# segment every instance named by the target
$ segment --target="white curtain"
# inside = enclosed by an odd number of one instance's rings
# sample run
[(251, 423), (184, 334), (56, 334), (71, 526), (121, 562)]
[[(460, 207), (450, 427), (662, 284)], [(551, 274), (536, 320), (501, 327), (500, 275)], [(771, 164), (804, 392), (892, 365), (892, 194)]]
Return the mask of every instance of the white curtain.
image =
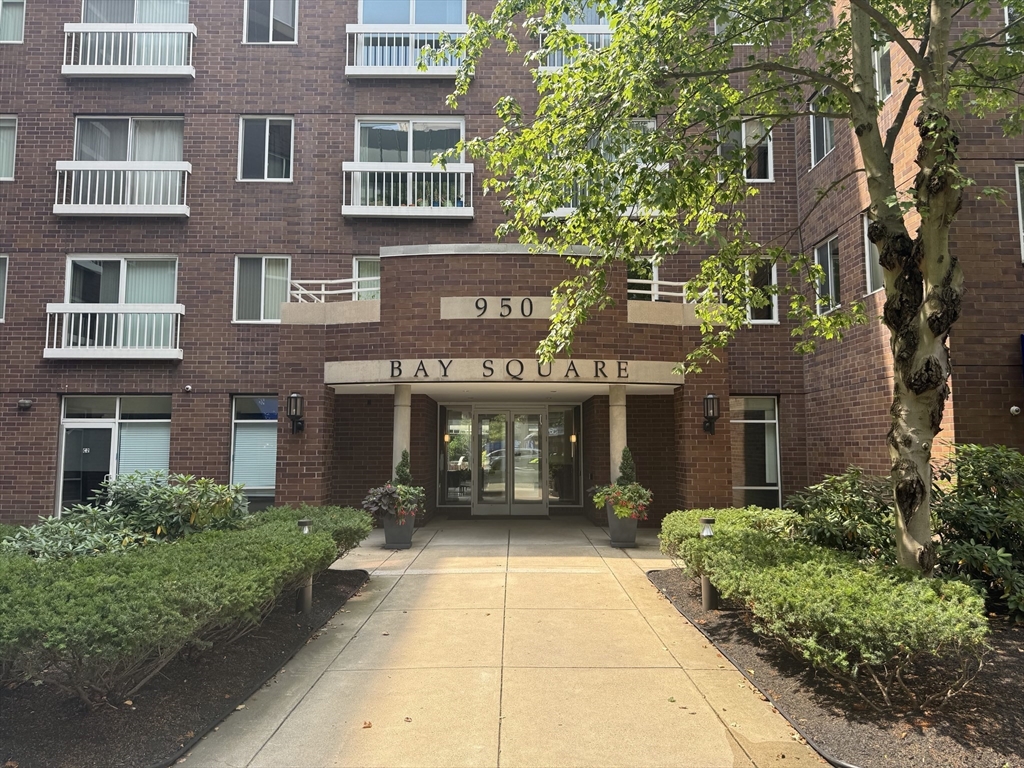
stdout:
[[(148, 66), (183, 66), (188, 63), (187, 47), (189, 43), (183, 34), (159, 33), (142, 33), (137, 36), (136, 64)], [(183, 24), (188, 22), (188, 0), (138, 0), (137, 15), (137, 23), (160, 23), (164, 24), (177, 23)]]
[(356, 261), (358, 278), (377, 278), (373, 281), (362, 281), (358, 283), (357, 287), (358, 291), (354, 295), (355, 300), (376, 300), (380, 298), (380, 261), (376, 259), (360, 259)]
[(170, 423), (123, 423), (120, 425), (118, 451), (117, 474), (127, 474), (135, 471), (158, 470), (169, 470), (170, 430)]
[[(124, 304), (170, 304), (174, 302), (175, 292), (175, 261), (166, 260), (139, 260), (127, 262)], [(169, 349), (174, 344), (174, 326), (178, 318), (172, 313), (143, 314), (145, 313), (124, 315), (124, 345), (130, 347)]]
[[(183, 146), (183, 120), (152, 120), (134, 120), (131, 160), (161, 162), (182, 160)], [(182, 174), (178, 171), (133, 171), (131, 204), (146, 205), (174, 205), (180, 202), (182, 194)]]
[(0, 0), (0, 42), (21, 42), (23, 38), (24, 3), (19, 0)]
[(0, 257), (0, 320), (4, 319), (5, 313), (6, 282), (7, 276), (7, 268), (8, 262), (7, 257)]
[(16, 128), (16, 120), (10, 119), (0, 119), (0, 178), (10, 179), (14, 177), (15, 146)]
[(288, 301), (288, 260), (279, 258), (269, 258), (264, 261), (265, 272), (264, 277), (264, 296), (263, 319), (267, 320), (274, 319), (280, 319), (281, 315), (280, 305)]

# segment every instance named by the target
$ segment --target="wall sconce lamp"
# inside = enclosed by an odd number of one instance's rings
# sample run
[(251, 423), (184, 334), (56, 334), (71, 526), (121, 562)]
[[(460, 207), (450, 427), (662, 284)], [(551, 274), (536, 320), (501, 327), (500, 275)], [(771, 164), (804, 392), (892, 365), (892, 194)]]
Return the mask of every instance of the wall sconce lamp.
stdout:
[(297, 393), (291, 393), (287, 399), (286, 410), (286, 414), (292, 423), (292, 435), (304, 431), (304, 400), (303, 396)]
[(574, 432), (570, 437), (571, 457), (575, 457), (575, 449), (577, 441), (577, 436)]
[(715, 434), (715, 423), (720, 416), (720, 400), (716, 395), (709, 393), (703, 398), (703, 413), (704, 417), (703, 424), (703, 431), (709, 434)]
[(446, 433), (443, 437), (443, 440), (446, 445), (451, 442), (450, 441), (451, 437), (450, 434)]
[(26, 411), (30, 410), (33, 404), (33, 400), (26, 398), (17, 400), (17, 406), (19, 411)]

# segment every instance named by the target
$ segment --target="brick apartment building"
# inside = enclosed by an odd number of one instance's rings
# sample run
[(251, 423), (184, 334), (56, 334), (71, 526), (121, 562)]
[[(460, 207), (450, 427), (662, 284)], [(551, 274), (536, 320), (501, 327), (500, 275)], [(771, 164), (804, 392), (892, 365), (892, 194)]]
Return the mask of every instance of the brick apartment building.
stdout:
[[(804, 358), (792, 353), (791, 326), (776, 306), (757, 311), (720, 363), (685, 381), (670, 372), (698, 339), (692, 309), (670, 294), (695, 271), (700, 254), (683, 254), (661, 266), (653, 284), (630, 283), (624, 271), (612, 274), (613, 305), (578, 333), (573, 359), (539, 367), (534, 352), (546, 330), (551, 288), (571, 272), (564, 260), (494, 240), (502, 208), (481, 190), (483, 167), (468, 160), (440, 171), (429, 159), (464, 136), (487, 135), (499, 126), (491, 107), (506, 92), (529, 98), (533, 85), (520, 60), (489, 52), (456, 113), (445, 106), (455, 69), (442, 63), (419, 72), (415, 53), (444, 30), (458, 32), (475, 0), (239, 0), (0, 0), (0, 521), (28, 523), (88, 497), (106, 475), (151, 467), (245, 483), (254, 501), (358, 504), (368, 488), (389, 478), (402, 447), (410, 448), (414, 478), (428, 489), (428, 513), (544, 515), (588, 511), (587, 487), (609, 481), (620, 444), (633, 448), (640, 480), (654, 490), (654, 520), (674, 508), (737, 503), (777, 504), (790, 492), (851, 464), (885, 473), (890, 381), (887, 330), (874, 322)], [(953, 235), (967, 280), (963, 316), (950, 337), (955, 376), (942, 439), (1024, 445), (1024, 417), (1012, 418), (1009, 407), (1024, 404), (1020, 345), (1024, 326), (1021, 188), (1024, 183), (1024, 144), (981, 122), (961, 126), (963, 163), (979, 185), (1003, 189), (1004, 206), (968, 193)], [(810, 212), (817, 188), (854, 166), (854, 146), (846, 127), (820, 119), (779, 126), (750, 177), (761, 188), (748, 213), (762, 239), (786, 231)], [(865, 192), (853, 185), (808, 216), (804, 239), (830, 275), (829, 291), (836, 303), (865, 299), (870, 316), (881, 315), (880, 277), (864, 233)], [(718, 396), (722, 413), (713, 435), (701, 427), (706, 394)], [(304, 399), (303, 430), (295, 433), (285, 408), (292, 392)], [(914, 173), (909, 144), (899, 165), (904, 180)]]

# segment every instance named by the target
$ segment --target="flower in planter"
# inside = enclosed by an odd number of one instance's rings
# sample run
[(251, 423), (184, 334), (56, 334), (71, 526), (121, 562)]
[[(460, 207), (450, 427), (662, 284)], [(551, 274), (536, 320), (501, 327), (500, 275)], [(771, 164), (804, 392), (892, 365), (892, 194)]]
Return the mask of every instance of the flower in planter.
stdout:
[(414, 486), (409, 469), (409, 451), (403, 451), (402, 458), (396, 469), (395, 481), (390, 481), (379, 487), (371, 489), (362, 504), (363, 509), (370, 513), (377, 520), (388, 518), (397, 520), (398, 524), (405, 524), (407, 519), (413, 519), (422, 508), (425, 501), (425, 492), (422, 487)]
[(646, 520), (648, 507), (652, 498), (652, 492), (641, 485), (636, 480), (635, 466), (629, 447), (624, 447), (619, 469), (620, 475), (612, 485), (598, 487), (593, 498), (594, 503), (599, 506), (610, 505), (617, 518), (626, 519)]

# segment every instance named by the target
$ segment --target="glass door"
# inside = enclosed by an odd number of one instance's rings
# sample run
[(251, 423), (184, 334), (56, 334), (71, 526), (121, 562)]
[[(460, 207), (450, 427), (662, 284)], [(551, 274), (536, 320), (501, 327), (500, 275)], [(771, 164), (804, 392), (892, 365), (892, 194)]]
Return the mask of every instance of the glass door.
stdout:
[(537, 409), (481, 409), (475, 413), (473, 479), (474, 486), (473, 515), (547, 515), (547, 489), (544, 479), (547, 475), (547, 462), (544, 431), (546, 414)]
[(64, 508), (91, 502), (99, 490), (102, 482), (113, 473), (113, 426), (91, 427), (66, 426), (64, 430), (62, 480), (60, 508)]

